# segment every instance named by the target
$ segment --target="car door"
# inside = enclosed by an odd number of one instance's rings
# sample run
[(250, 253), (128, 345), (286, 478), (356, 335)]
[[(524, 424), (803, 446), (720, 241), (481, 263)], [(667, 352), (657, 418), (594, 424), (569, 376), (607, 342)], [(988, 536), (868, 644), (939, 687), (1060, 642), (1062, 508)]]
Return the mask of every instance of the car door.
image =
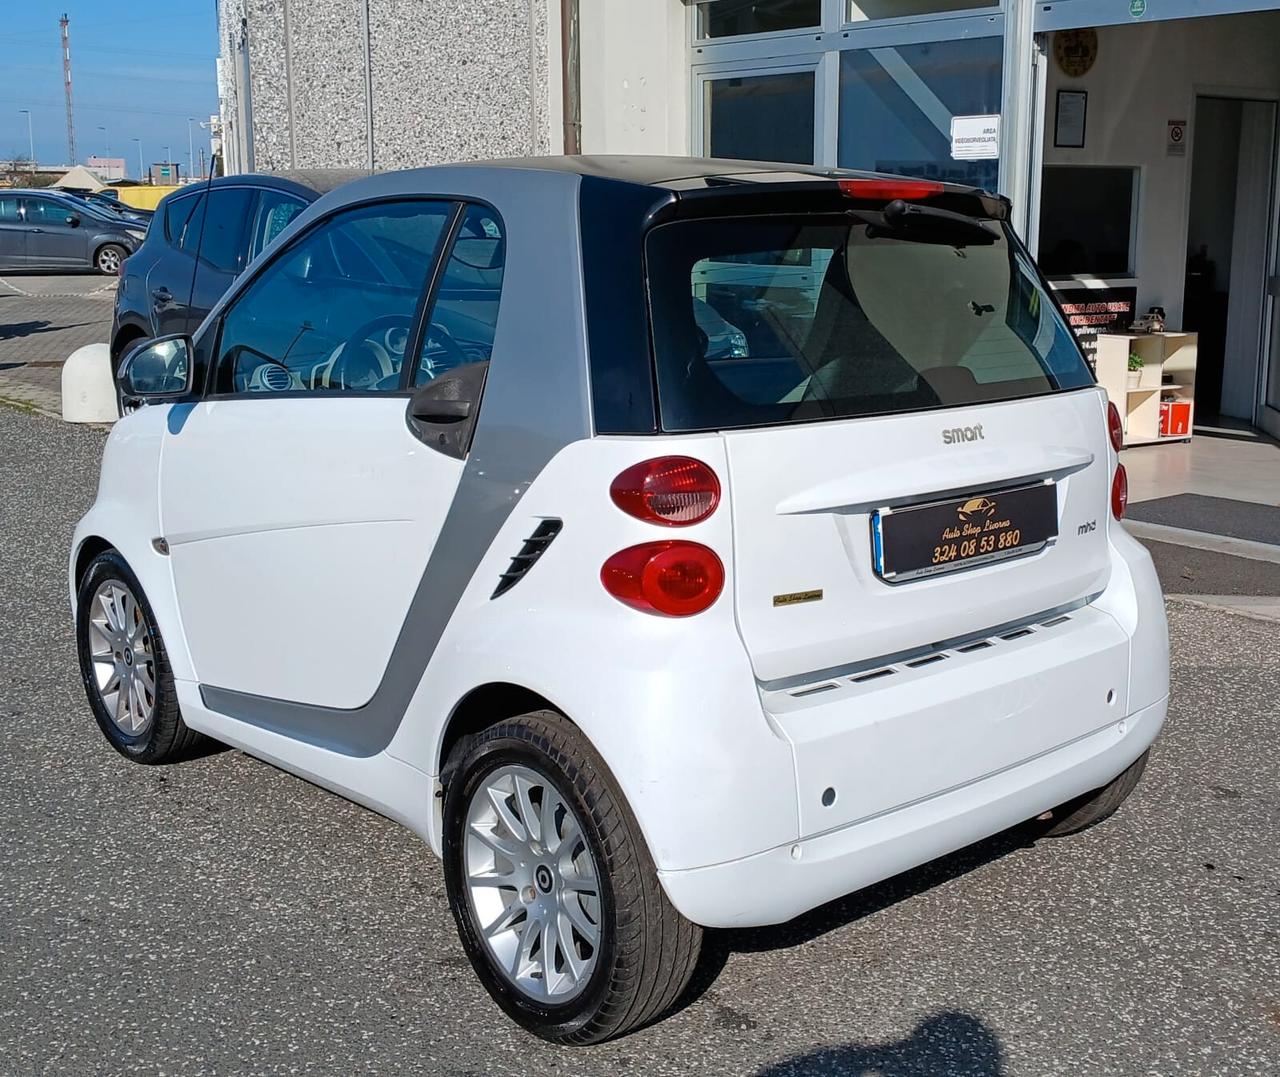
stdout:
[(191, 332), (199, 322), (191, 322), (190, 306), (203, 218), (204, 191), (166, 198), (160, 210), (161, 219), (152, 223), (152, 229), (161, 229), (163, 238), (162, 251), (147, 271), (146, 286), (153, 336)]
[(193, 285), (187, 315), (188, 326), (193, 330), (204, 319), (247, 263), (245, 238), (256, 193), (252, 187), (214, 187), (206, 196)]
[[(425, 335), (421, 300), (459, 210), (447, 201), (379, 202), (338, 211), (299, 235), (248, 280), (216, 320), (204, 325), (196, 349), (210, 353), (206, 398), (170, 426), (162, 452), (161, 514), (187, 645), (201, 685), (276, 700), (340, 708), (356, 708), (372, 698), (461, 478), (463, 462), (420, 441), (406, 423), (408, 389), (433, 345), (428, 343), (406, 363), (407, 343)], [(496, 319), (496, 302), (483, 316)]]
[(21, 216), (19, 198), (14, 195), (0, 195), (0, 267), (7, 269), (23, 268), (26, 263), (26, 226)]
[[(67, 204), (51, 198), (25, 196), (22, 200), (27, 229), (26, 248), (28, 266), (34, 268), (83, 267), (89, 264), (87, 226), (93, 224)], [(77, 224), (70, 224), (69, 220), (77, 220)]]

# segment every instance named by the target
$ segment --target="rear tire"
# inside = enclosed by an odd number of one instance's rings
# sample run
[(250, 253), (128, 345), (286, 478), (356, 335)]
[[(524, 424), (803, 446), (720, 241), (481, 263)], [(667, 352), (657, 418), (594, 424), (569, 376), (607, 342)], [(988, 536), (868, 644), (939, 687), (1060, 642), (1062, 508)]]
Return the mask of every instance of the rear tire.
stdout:
[[(542, 1038), (562, 1044), (589, 1044), (616, 1037), (649, 1023), (671, 1007), (689, 982), (701, 947), (702, 929), (683, 918), (668, 902), (636, 820), (602, 759), (567, 719), (551, 711), (536, 711), (505, 721), (459, 743), (447, 761), (444, 813), (444, 864), (449, 900), (465, 951), (486, 990), (512, 1019)], [(560, 923), (549, 933), (543, 923)], [(494, 852), (500, 844), (512, 853)], [(594, 888), (582, 881), (590, 874)]]
[(94, 262), (98, 271), (106, 275), (114, 276), (118, 274), (121, 265), (127, 257), (127, 251), (119, 245), (110, 243), (104, 245), (96, 252)]
[(121, 754), (137, 763), (166, 764), (189, 756), (205, 739), (185, 725), (180, 714), (169, 660), (151, 608), (137, 578), (118, 552), (109, 549), (92, 560), (78, 589), (75, 618), (78, 655), (83, 682), (90, 707), (106, 739)]
[(1149, 749), (1109, 784), (1055, 808), (1041, 835), (1045, 837), (1065, 837), (1079, 832), (1101, 822), (1113, 814), (1134, 791), (1145, 769), (1150, 753)]

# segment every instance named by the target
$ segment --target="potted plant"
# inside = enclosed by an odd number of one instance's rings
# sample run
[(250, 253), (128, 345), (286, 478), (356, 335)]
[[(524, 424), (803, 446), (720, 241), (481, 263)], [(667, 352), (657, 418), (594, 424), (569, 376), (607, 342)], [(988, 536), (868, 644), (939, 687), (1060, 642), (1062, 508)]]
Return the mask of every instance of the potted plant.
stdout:
[(1144, 366), (1142, 358), (1135, 353), (1131, 352), (1128, 357), (1127, 368), (1128, 368), (1127, 379), (1127, 389), (1138, 389)]

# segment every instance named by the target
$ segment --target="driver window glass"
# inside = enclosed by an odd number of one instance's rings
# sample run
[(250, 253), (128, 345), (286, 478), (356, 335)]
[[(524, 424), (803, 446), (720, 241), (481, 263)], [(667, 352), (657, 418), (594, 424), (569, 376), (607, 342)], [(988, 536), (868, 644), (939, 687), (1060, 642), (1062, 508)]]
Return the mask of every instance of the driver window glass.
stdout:
[(72, 206), (59, 204), (43, 199), (25, 199), (26, 218), (29, 223), (66, 224), (66, 218), (74, 213)]
[(399, 390), (405, 348), (412, 330), (416, 308), (454, 206), (446, 202), (416, 201), (365, 206), (338, 214), (299, 238), (246, 288), (224, 316), (213, 391), (223, 394), (314, 391), (383, 392)]
[(413, 383), (418, 387), (450, 370), (469, 363), (488, 361), (492, 352), (504, 268), (505, 242), (499, 219), (494, 211), (474, 205), (467, 208), (434, 297)]

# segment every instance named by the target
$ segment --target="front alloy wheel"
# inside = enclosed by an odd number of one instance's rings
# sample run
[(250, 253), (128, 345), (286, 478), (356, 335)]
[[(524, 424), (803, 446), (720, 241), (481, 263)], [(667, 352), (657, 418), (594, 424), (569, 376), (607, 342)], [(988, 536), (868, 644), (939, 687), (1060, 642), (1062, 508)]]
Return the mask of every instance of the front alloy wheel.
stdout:
[(156, 704), (156, 668), (151, 635), (139, 604), (129, 587), (120, 579), (106, 579), (97, 588), (92, 597), (88, 617), (90, 652), (97, 691), (103, 706), (117, 727), (127, 736), (136, 737), (144, 733), (152, 721)]

